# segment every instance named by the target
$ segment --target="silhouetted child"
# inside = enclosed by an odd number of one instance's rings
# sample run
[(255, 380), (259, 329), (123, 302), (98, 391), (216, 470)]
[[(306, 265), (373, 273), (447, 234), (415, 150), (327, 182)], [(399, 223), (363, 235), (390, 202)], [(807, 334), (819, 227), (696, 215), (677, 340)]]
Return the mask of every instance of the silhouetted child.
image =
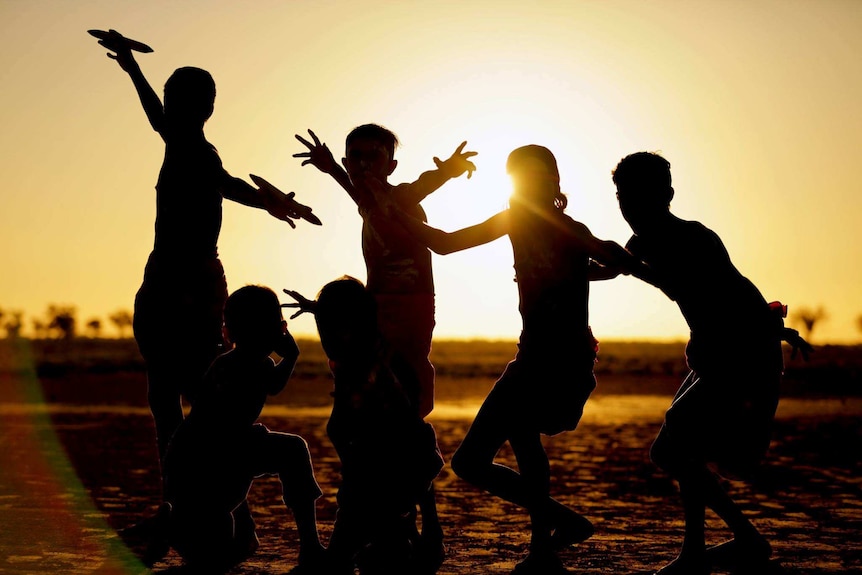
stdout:
[[(293, 370), (299, 351), (282, 318), (281, 307), (276, 294), (266, 287), (249, 285), (232, 292), (224, 309), (226, 337), (235, 347), (218, 357), (207, 371), (199, 396), (187, 418), (180, 424), (169, 445), (165, 460), (165, 492), (170, 506), (169, 541), (188, 563), (209, 569), (226, 568), (248, 557), (259, 546), (254, 530), (240, 523), (250, 520), (244, 512), (239, 518), (233, 514), (243, 503), (254, 479), (266, 475), (277, 475), (282, 483), (283, 500), (294, 515), (300, 539), (299, 564), (295, 572), (312, 572), (321, 565), (324, 553), (318, 537), (315, 503), (321, 492), (314, 476), (309, 450), (305, 441), (297, 435), (272, 431), (257, 421), (268, 396), (281, 392)], [(274, 353), (281, 358), (276, 364), (270, 355)]]
[(346, 277), (324, 285), (315, 302), (311, 302), (295, 292), (285, 291), (301, 302), (301, 309), (314, 312), (321, 341), (334, 377), (333, 408), (326, 429), (341, 462), (342, 481), (337, 494), (338, 510), (328, 549), (335, 573), (352, 573), (355, 563), (363, 574), (379, 573), (398, 574), (427, 572), (428, 566), (419, 543), (416, 528), (416, 507), (443, 465), (433, 428), (420, 417), (417, 404), (418, 384), (414, 371), (390, 347), (379, 331), (375, 298), (357, 279)]
[[(611, 271), (600, 264), (637, 267), (637, 263), (620, 245), (595, 238), (586, 227), (563, 213), (567, 200), (561, 191), (556, 160), (546, 147), (531, 145), (518, 148), (509, 155), (506, 167), (515, 182), (509, 208), (476, 225), (447, 234), (397, 209), (380, 196), (383, 212), (392, 215), (424, 245), (441, 255), (484, 244), (507, 234), (512, 244), (520, 310), (523, 322), (516, 358), (510, 362), (482, 405), (467, 434), (452, 459), (452, 467), (457, 475), (494, 495), (526, 508), (530, 515), (532, 531), (529, 554), (512, 572), (519, 574), (549, 574), (566, 572), (555, 551), (590, 537), (594, 530), (588, 520), (550, 497), (550, 465), (542, 443), (542, 435), (554, 435), (577, 427), (586, 401), (596, 385), (593, 368), (598, 348), (588, 323), (589, 279), (608, 277)], [(507, 440), (516, 456), (518, 471), (494, 462), (497, 453)]]
[[(366, 124), (353, 129), (346, 138), (346, 154), (342, 161), (344, 169), (336, 163), (329, 149), (309, 130), (313, 143), (296, 136), (310, 151), (293, 155), (305, 159), (303, 165), (310, 164), (331, 175), (347, 192), (357, 205), (363, 221), (362, 234), (362, 249), (367, 271), (367, 288), (377, 301), (379, 328), (392, 347), (416, 372), (419, 382), (419, 413), (424, 418), (432, 411), (434, 402), (434, 369), (429, 359), (435, 322), (433, 272), (430, 252), (402, 229), (385, 218), (373, 220), (369, 217), (377, 202), (368, 188), (368, 179), (380, 182), (388, 197), (406, 212), (423, 221), (427, 219), (420, 202), (450, 179), (467, 172), (469, 178), (476, 166), (469, 160), (476, 152), (463, 152), (466, 142), (462, 143), (446, 161), (433, 158), (437, 168), (422, 174), (415, 182), (392, 185), (387, 180), (397, 166), (394, 154), (399, 141), (391, 131), (376, 124)], [(421, 507), (424, 540), (429, 549), (436, 548), (442, 562), (442, 532), (437, 515), (432, 488)]]
[(142, 283), (135, 299), (133, 328), (136, 340), (146, 363), (149, 405), (154, 419), (160, 458), (164, 457), (168, 441), (183, 417), (181, 396), (192, 402), (202, 376), (212, 361), (224, 348), (222, 333), (222, 312), (227, 295), (226, 281), (217, 246), (222, 219), (222, 199), (226, 198), (248, 206), (267, 209), (272, 215), (295, 226), (291, 219), (309, 212), (308, 208), (274, 189), (260, 190), (224, 170), (216, 148), (206, 140), (203, 127), (213, 111), (216, 89), (213, 79), (207, 71), (192, 66), (176, 69), (165, 84), (163, 104), (144, 76), (128, 47), (117, 47), (109, 54), (131, 78), (151, 126), (165, 141), (165, 154), (156, 186), (156, 211), (154, 247), (147, 262)]
[[(666, 414), (665, 421), (651, 448), (651, 459), (678, 481), (684, 510), (685, 533), (679, 557), (657, 572), (663, 575), (700, 575), (710, 573), (712, 564), (731, 563), (740, 568), (761, 567), (771, 556), (771, 547), (722, 488), (714, 471), (737, 478), (750, 478), (769, 447), (771, 427), (779, 398), (779, 385), (783, 369), (782, 338), (788, 341), (806, 357), (811, 348), (795, 331), (783, 328), (784, 307), (777, 303), (768, 304), (754, 284), (736, 270), (719, 236), (699, 222), (682, 220), (670, 212), (670, 203), (674, 195), (669, 162), (658, 154), (641, 152), (622, 158), (613, 173), (620, 210), (634, 233), (626, 247), (649, 267), (649, 275), (643, 277), (677, 303), (692, 333), (686, 348), (686, 360), (690, 370)], [(733, 540), (706, 550), (704, 520), (706, 506), (714, 510), (735, 534)]]

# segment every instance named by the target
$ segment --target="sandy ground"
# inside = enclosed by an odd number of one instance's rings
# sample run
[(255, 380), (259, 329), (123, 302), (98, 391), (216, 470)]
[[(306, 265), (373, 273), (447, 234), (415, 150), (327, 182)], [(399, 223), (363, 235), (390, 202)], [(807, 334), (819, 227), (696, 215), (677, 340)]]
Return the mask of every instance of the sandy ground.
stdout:
[[(1, 403), (0, 408), (0, 573), (147, 573), (121, 542), (115, 532), (155, 509), (159, 495), (151, 419), (145, 407)], [(572, 574), (650, 573), (675, 555), (683, 528), (674, 484), (648, 461), (647, 448), (659, 425), (668, 397), (599, 395), (592, 399), (579, 429), (547, 440), (546, 447), (552, 462), (553, 494), (591, 518), (597, 529), (595, 537), (561, 554)], [(814, 402), (789, 399), (782, 404), (773, 446), (760, 476), (752, 485), (727, 484), (775, 547), (770, 572), (827, 575), (862, 572), (862, 429), (860, 400)], [(449, 552), (439, 574), (505, 574), (523, 556), (528, 536), (525, 513), (480, 492), (455, 477), (447, 465), (436, 483)], [(276, 479), (261, 479), (251, 488), (250, 501), (262, 544), (254, 558), (230, 571), (234, 574), (287, 573), (296, 563), (297, 539), (290, 513), (283, 507)], [(309, 442), (318, 479), (325, 493), (318, 506), (321, 533), (325, 541), (332, 527), (338, 463), (325, 435), (325, 410), (278, 407), (264, 412), (263, 420), (270, 428), (301, 434)], [(432, 418), (445, 456), (450, 457), (468, 427), (476, 404), (442, 405)], [(182, 572), (180, 559), (173, 552), (153, 570), (158, 573)], [(710, 542), (726, 538), (715, 517), (708, 517)]]

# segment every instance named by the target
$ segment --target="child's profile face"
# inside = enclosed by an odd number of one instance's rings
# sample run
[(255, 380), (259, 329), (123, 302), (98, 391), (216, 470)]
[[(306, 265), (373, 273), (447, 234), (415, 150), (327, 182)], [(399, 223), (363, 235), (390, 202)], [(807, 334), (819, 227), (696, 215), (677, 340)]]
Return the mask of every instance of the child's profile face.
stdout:
[(381, 181), (386, 181), (388, 177), (395, 169), (397, 162), (391, 158), (389, 150), (381, 143), (374, 140), (357, 138), (350, 142), (346, 151), (346, 156), (342, 161), (346, 171), (354, 182), (359, 181), (363, 178), (370, 176)]
[(642, 189), (635, 186), (621, 186), (617, 185), (617, 197), (621, 213), (623, 217), (635, 233), (641, 233), (657, 220), (662, 211), (666, 211), (655, 201), (650, 201), (651, 195), (648, 190)]

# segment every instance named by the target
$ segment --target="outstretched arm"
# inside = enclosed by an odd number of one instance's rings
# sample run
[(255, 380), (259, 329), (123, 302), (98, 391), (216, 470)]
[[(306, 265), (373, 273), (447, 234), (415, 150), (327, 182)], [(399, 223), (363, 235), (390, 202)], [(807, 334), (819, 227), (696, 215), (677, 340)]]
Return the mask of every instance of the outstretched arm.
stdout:
[[(499, 213), (481, 223), (453, 232), (446, 232), (430, 226), (419, 219), (409, 215), (398, 209), (393, 209), (389, 212), (404, 228), (422, 244), (437, 254), (448, 254), (491, 242), (508, 233), (509, 229), (509, 214), (508, 210)], [(387, 217), (380, 213), (379, 217)]]
[(293, 154), (293, 157), (300, 158), (305, 158), (301, 165), (304, 166), (310, 164), (319, 169), (320, 171), (331, 175), (335, 180), (348, 194), (358, 205), (360, 202), (360, 197), (357, 191), (351, 182), (350, 178), (346, 171), (336, 162), (331, 152), (326, 144), (321, 142), (314, 132), (309, 129), (308, 132), (312, 139), (313, 143), (305, 139), (299, 135), (295, 135), (296, 139), (308, 148), (308, 152), (304, 152)]
[(588, 280), (593, 281), (609, 280), (617, 277), (624, 271), (619, 266), (605, 265), (591, 259), (588, 267), (587, 274)]
[(116, 48), (115, 53), (107, 53), (108, 57), (115, 60), (124, 71), (128, 73), (138, 94), (142, 105), (152, 128), (164, 138), (164, 109), (161, 101), (143, 74), (131, 51), (127, 46)]
[(809, 356), (814, 350), (813, 346), (800, 336), (797, 330), (786, 327), (782, 329), (781, 335), (781, 339), (791, 345), (792, 350), (791, 359), (794, 359), (799, 352), (805, 361), (809, 361)]
[(411, 184), (397, 186), (393, 189), (398, 203), (404, 207), (417, 204), (440, 187), (450, 179), (456, 178), (466, 172), (469, 180), (476, 168), (474, 163), (469, 159), (477, 155), (477, 152), (469, 151), (462, 151), (468, 142), (463, 141), (448, 159), (442, 161), (437, 157), (432, 158), (437, 168), (422, 173), (416, 181)]
[(261, 177), (250, 174), (251, 179), (261, 188), (256, 188), (240, 178), (231, 176), (225, 172), (225, 180), (221, 189), (223, 197), (247, 206), (266, 210), (270, 215), (288, 223), (292, 228), (296, 227), (294, 219), (302, 218), (319, 225), (320, 221), (312, 212), (311, 208), (296, 201), (294, 192), (285, 194)]
[(587, 227), (579, 223), (570, 227), (571, 232), (584, 246), (591, 259), (588, 275), (589, 279), (596, 280), (611, 279), (620, 274), (632, 275), (660, 288), (650, 268), (628, 250), (617, 243), (609, 240), (602, 240), (593, 236)]

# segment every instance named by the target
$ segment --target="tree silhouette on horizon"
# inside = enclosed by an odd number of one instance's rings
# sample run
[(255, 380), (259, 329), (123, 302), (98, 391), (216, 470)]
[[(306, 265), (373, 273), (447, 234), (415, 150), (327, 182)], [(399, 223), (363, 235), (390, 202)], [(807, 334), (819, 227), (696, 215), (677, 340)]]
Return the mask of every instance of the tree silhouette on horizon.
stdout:
[(58, 338), (66, 340), (74, 339), (76, 332), (76, 307), (68, 305), (62, 305), (50, 304), (47, 312), (48, 322), (47, 326), (49, 330), (53, 330), (58, 334)]
[(828, 318), (828, 315), (822, 306), (818, 306), (816, 309), (805, 307), (801, 307), (791, 316), (794, 322), (802, 325), (805, 334), (805, 338), (810, 340), (815, 326)]
[(133, 313), (125, 309), (120, 309), (111, 314), (108, 319), (113, 323), (118, 332), (120, 338), (128, 337), (127, 332), (131, 331), (133, 320)]

